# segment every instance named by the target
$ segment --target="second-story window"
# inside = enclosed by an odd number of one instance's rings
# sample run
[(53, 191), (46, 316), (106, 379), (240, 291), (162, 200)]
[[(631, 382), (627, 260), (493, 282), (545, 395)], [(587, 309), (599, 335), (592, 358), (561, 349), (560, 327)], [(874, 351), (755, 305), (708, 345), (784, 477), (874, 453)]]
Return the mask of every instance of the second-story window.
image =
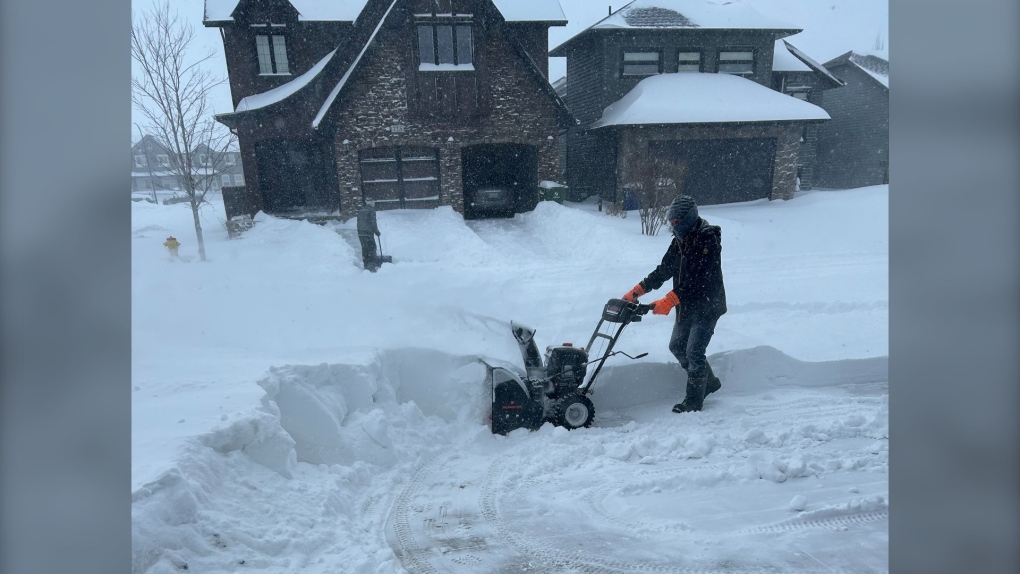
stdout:
[(197, 154), (196, 159), (197, 165), (202, 166), (209, 166), (209, 156), (206, 154)]
[(430, 22), (419, 21), (417, 27), (420, 70), (467, 69), (473, 69), (473, 40), (471, 22), (466, 20), (450, 18), (445, 18)]
[(256, 45), (259, 64), (259, 75), (290, 75), (288, 63), (285, 37), (280, 34), (258, 34), (256, 37)]
[(701, 72), (701, 51), (682, 51), (678, 53), (678, 72)]
[(661, 73), (661, 52), (657, 51), (627, 51), (623, 53), (621, 75), (625, 77), (645, 76), (658, 74)]
[(718, 71), (721, 73), (727, 73), (737, 75), (752, 75), (754, 67), (754, 52), (749, 50), (747, 51), (720, 51), (719, 56), (719, 64)]
[(147, 157), (143, 154), (135, 154), (134, 157), (134, 161), (135, 167), (142, 168), (147, 167)]
[(159, 166), (164, 167), (170, 167), (170, 160), (169, 155), (165, 154), (159, 154), (156, 159)]
[(226, 153), (224, 156), (224, 161), (227, 166), (231, 166), (235, 165), (236, 161), (235, 157), (233, 153)]

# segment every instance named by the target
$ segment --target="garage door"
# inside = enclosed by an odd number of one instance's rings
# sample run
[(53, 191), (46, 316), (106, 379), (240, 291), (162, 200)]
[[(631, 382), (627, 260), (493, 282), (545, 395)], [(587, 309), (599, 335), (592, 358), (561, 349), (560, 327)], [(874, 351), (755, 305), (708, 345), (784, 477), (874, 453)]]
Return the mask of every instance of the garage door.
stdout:
[(437, 152), (435, 148), (407, 146), (405, 147), (387, 147), (362, 150), (359, 155), (364, 199), (379, 209), (402, 208), (431, 208), (439, 205), (439, 169)]
[(681, 191), (695, 198), (699, 205), (719, 204), (754, 200), (769, 197), (771, 193), (777, 141), (773, 138), (693, 140), (668, 142), (651, 142), (649, 149), (657, 175), (672, 177), (681, 182)]

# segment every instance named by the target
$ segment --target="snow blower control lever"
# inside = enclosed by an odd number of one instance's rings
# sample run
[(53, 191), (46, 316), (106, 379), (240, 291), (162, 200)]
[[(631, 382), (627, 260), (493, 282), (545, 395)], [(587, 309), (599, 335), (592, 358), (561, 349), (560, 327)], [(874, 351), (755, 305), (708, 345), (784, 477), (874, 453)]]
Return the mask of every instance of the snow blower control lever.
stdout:
[[(570, 429), (590, 426), (594, 419), (594, 406), (587, 395), (592, 393), (593, 383), (609, 357), (620, 354), (632, 359), (644, 357), (647, 352), (633, 356), (613, 349), (626, 324), (638, 321), (651, 310), (651, 306), (618, 299), (610, 299), (603, 308), (602, 316), (587, 346), (580, 349), (569, 344), (547, 347), (543, 358), (534, 339), (535, 330), (515, 322), (511, 322), (511, 330), (520, 350), (525, 366), (523, 370), (509, 364), (493, 365), (481, 360), (486, 366), (486, 382), (492, 398), (491, 429), (493, 433), (505, 434), (518, 428), (538, 429), (545, 421)], [(609, 341), (596, 359), (590, 359), (589, 355), (596, 340), (601, 338)], [(588, 367), (591, 363), (596, 365), (588, 377)], [(603, 325), (610, 325), (604, 333)]]

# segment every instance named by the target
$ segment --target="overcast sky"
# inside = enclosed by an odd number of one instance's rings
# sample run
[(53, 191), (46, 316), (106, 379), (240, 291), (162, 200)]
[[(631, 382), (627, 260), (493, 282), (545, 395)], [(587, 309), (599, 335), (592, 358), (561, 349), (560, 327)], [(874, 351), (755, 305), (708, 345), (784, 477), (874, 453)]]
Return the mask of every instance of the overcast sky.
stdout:
[[(888, 48), (888, 0), (743, 0), (771, 18), (805, 30), (788, 40), (821, 63), (850, 50), (866, 52), (875, 50), (877, 38)], [(207, 28), (202, 25), (204, 0), (173, 0), (172, 5), (184, 19), (195, 27), (196, 39), (193, 51), (196, 57), (209, 52), (214, 54), (207, 64), (212, 72), (226, 78), (226, 67), (221, 39), (217, 28)], [(559, 0), (569, 22), (565, 27), (550, 28), (550, 48), (557, 46), (607, 15), (610, 5), (616, 10), (627, 3), (622, 1), (574, 0)], [(212, 106), (215, 113), (232, 112), (232, 104), (228, 86), (224, 84), (214, 94)], [(565, 74), (566, 66), (564, 58), (551, 58), (550, 63), (550, 78), (554, 81)], [(161, 0), (132, 0), (133, 17), (136, 18)], [(132, 121), (142, 122), (137, 112), (133, 110)], [(137, 134), (132, 134), (132, 141), (138, 138)]]

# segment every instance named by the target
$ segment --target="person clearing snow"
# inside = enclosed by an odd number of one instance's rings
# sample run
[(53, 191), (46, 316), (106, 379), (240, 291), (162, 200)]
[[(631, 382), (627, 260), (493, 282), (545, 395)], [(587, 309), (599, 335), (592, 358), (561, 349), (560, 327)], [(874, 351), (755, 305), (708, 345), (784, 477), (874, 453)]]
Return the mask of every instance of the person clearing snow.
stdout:
[(673, 411), (679, 413), (701, 410), (705, 396), (720, 389), (722, 383), (714, 374), (706, 356), (706, 349), (713, 335), (717, 321), (727, 310), (721, 263), (721, 229), (700, 218), (694, 199), (686, 195), (678, 195), (670, 205), (666, 215), (674, 237), (660, 263), (650, 274), (622, 297), (633, 303), (642, 295), (659, 288), (671, 276), (674, 288), (662, 298), (652, 303), (652, 314), (667, 315), (677, 307), (676, 320), (669, 343), (669, 349), (688, 375), (685, 399), (673, 407)]

